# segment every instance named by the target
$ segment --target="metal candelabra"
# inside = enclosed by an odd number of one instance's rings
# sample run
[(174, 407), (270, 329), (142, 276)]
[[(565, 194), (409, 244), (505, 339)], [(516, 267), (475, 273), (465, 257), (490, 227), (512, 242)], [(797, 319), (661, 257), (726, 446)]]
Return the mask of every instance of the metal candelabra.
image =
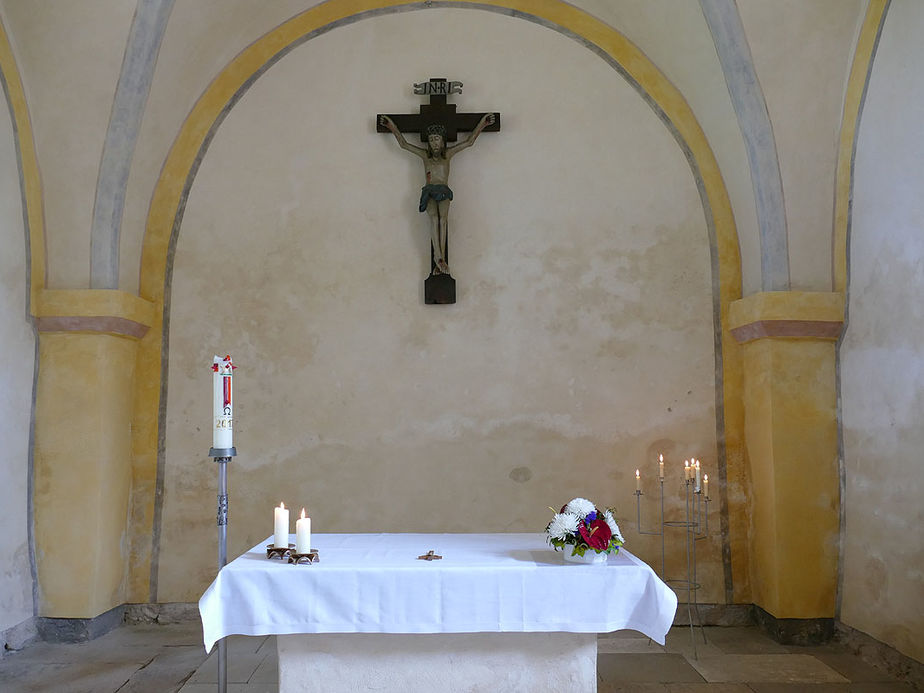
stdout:
[[(218, 481), (217, 520), (219, 545), (218, 550), (218, 566), (219, 572), (227, 563), (227, 541), (228, 505), (227, 465), (236, 454), (236, 447), (229, 448), (210, 448), (209, 455), (218, 465), (219, 474)], [(227, 658), (226, 639), (222, 638), (217, 642), (218, 674), (218, 693), (227, 693)]]
[[(640, 489), (635, 491), (637, 507), (637, 530), (640, 534), (661, 536), (661, 579), (676, 590), (686, 591), (688, 616), (694, 658), (697, 658), (693, 613), (695, 612), (705, 644), (706, 640), (705, 632), (698, 608), (697, 593), (701, 585), (697, 580), (696, 542), (704, 539), (709, 535), (708, 518), (708, 506), (711, 500), (699, 487), (693, 478), (685, 478), (683, 486), (685, 501), (685, 515), (683, 520), (665, 520), (664, 509), (664, 477), (659, 475), (660, 509), (659, 530), (655, 531), (642, 529), (640, 508), (643, 493)], [(666, 574), (665, 561), (665, 527), (684, 528), (686, 563), (686, 576), (682, 578), (668, 578)]]

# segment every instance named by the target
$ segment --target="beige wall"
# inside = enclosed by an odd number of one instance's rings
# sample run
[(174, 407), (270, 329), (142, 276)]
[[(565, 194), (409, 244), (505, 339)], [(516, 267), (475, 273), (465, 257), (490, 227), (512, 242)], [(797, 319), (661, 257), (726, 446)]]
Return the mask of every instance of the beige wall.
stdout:
[(0, 93), (0, 248), (0, 344), (3, 348), (0, 365), (0, 504), (0, 632), (33, 616), (32, 583), (28, 545), (27, 512), (30, 431), (35, 342), (31, 323), (27, 317), (26, 294), (26, 239), (23, 223), (21, 193), (14, 136), (6, 98)]
[(92, 2), (35, 3), (7, 0), (3, 5), (4, 22), (10, 35), (26, 91), (42, 175), (44, 211), (47, 236), (48, 287), (54, 289), (81, 289), (89, 287), (90, 261), (90, 231), (101, 155), (135, 4), (118, 0), (96, 0)]
[[(293, 1), (255, 4), (249, 0), (217, 3), (177, 0), (164, 38), (137, 145), (126, 198), (121, 247), (120, 289), (137, 291), (142, 235), (152, 188), (169, 147), (184, 117), (213, 77), (244, 47), (290, 16), (317, 3)], [(611, 25), (637, 44), (682, 92), (699, 118), (722, 169), (734, 209), (740, 238), (745, 294), (760, 289), (760, 252), (752, 188), (743, 143), (709, 31), (696, 1), (660, 0), (579, 0), (571, 2)], [(415, 70), (428, 69), (429, 56), (414, 63)], [(468, 13), (483, 17), (486, 11), (466, 8)]]
[[(550, 512), (576, 494), (617, 505), (629, 546), (653, 562), (660, 551), (634, 534), (633, 474), (642, 466), (650, 493), (659, 449), (673, 462), (668, 493), (679, 502), (677, 461), (696, 453), (714, 471), (716, 462), (712, 297), (708, 238), (700, 199), (688, 164), (670, 132), (625, 80), (590, 50), (548, 28), (494, 13), (442, 9), (441, 16), (455, 27), (437, 56), (430, 55), (429, 12), (388, 15), (336, 29), (297, 48), (260, 78), (220, 126), (192, 186), (177, 247), (172, 289), (164, 512), (158, 598), (163, 601), (195, 599), (214, 574), (213, 559), (196, 548), (214, 542), (215, 466), (208, 461), (211, 355), (228, 351), (236, 358), (237, 457), (231, 464), (232, 555), (267, 537), (272, 505), (309, 506), (316, 531), (542, 531)], [(460, 291), (455, 306), (425, 306), (421, 294), (429, 257), (425, 217), (415, 210), (422, 176), (420, 162), (372, 129), (375, 112), (417, 110), (409, 82), (438, 74), (465, 82), (461, 108), (501, 110), (503, 132), (486, 134), (453, 162), (450, 258)], [(703, 575), (707, 601), (720, 600), (723, 588), (718, 536), (704, 547)]]
[(698, 1), (678, 0), (581, 0), (575, 3), (622, 32), (642, 50), (683, 94), (704, 130), (721, 169), (734, 212), (739, 241), (743, 294), (747, 295), (761, 289), (760, 248), (754, 194), (744, 142), (711, 34)]
[(894, 0), (889, 9), (871, 77), (858, 138), (852, 226), (850, 240), (849, 326), (841, 350), (842, 398), (846, 484), (846, 520), (841, 615), (844, 622), (890, 644), (920, 661), (924, 661), (924, 536), (920, 529), (924, 520), (921, 451), (924, 446), (921, 412), (924, 407), (924, 366), (921, 359), (924, 325), (921, 297), (924, 292), (924, 245), (921, 240), (924, 212), (922, 204), (924, 144), (920, 127), (924, 113), (924, 86), (917, 68), (924, 60), (924, 50), (919, 39), (924, 26), (924, 6), (912, 0)]
[(771, 120), (779, 158), (787, 222), (791, 284), (793, 290), (829, 292), (832, 288), (832, 262), (833, 196), (838, 137), (850, 62), (866, 4), (865, 0), (774, 0), (738, 0), (738, 5)]

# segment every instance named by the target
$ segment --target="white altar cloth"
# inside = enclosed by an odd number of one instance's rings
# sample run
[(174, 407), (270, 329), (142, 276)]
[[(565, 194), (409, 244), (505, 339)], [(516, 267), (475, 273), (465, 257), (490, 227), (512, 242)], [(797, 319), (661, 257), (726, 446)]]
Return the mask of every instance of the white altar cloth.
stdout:
[[(206, 651), (226, 635), (281, 635), (327, 633), (402, 633), (559, 632), (594, 633), (633, 628), (663, 645), (677, 606), (676, 594), (644, 563), (624, 549), (601, 565), (568, 564), (547, 544), (545, 534), (315, 534), (312, 543), (320, 552), (320, 562), (310, 565), (294, 565), (266, 558), (265, 548), (271, 537), (225, 566), (199, 601)], [(430, 549), (444, 557), (439, 561), (416, 560)]]

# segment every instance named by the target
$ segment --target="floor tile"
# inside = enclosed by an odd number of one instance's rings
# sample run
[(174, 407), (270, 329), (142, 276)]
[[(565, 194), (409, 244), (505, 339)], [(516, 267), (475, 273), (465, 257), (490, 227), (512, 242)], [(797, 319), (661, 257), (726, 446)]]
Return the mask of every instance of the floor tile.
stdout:
[(662, 653), (666, 651), (664, 647), (652, 641), (645, 639), (606, 639), (604, 640), (598, 640), (598, 654), (636, 653), (639, 654), (653, 654)]
[(670, 683), (666, 685), (667, 693), (753, 693), (751, 688), (747, 684), (739, 683)]
[(650, 654), (663, 652), (665, 648), (644, 635), (633, 631), (618, 631), (613, 633), (606, 633), (598, 635), (598, 653), (639, 653)]
[(175, 646), (198, 646), (204, 651), (201, 623), (197, 622), (165, 625), (153, 624), (143, 624), (120, 627), (92, 642), (107, 645), (115, 643), (122, 647), (150, 647), (154, 645)]
[(665, 684), (657, 683), (619, 682), (613, 682), (609, 683), (598, 680), (598, 684), (597, 693), (667, 693), (667, 689)]
[(725, 654), (743, 655), (754, 654), (786, 654), (791, 652), (788, 648), (776, 642), (757, 628), (751, 627), (706, 628), (708, 641)]
[(139, 666), (151, 660), (154, 655), (150, 647), (121, 646), (116, 642), (101, 643), (97, 640), (89, 642), (79, 643), (56, 644), (40, 642), (21, 651), (8, 656), (4, 660), (30, 661), (40, 664), (79, 664), (89, 661), (112, 664), (135, 664)]
[(704, 657), (690, 662), (707, 682), (769, 682), (792, 683), (848, 683), (847, 679), (820, 661), (808, 655), (774, 654), (772, 655), (725, 655), (718, 657)]
[(874, 682), (868, 683), (830, 684), (808, 684), (758, 683), (753, 682), (748, 685), (754, 693), (913, 693), (914, 689), (910, 686), (900, 683)]
[(847, 693), (849, 684), (838, 683), (818, 684), (796, 683), (752, 682), (748, 686), (755, 693)]
[(263, 643), (257, 651), (257, 655), (263, 655), (272, 654), (275, 656), (277, 652), (276, 644), (277, 640), (276, 635), (272, 636), (268, 636), (264, 639)]
[(697, 628), (693, 630), (692, 637), (689, 627), (674, 627), (668, 633), (666, 637), (665, 652), (681, 654), (688, 658), (693, 658), (705, 656), (717, 656), (725, 653), (711, 639), (712, 631), (717, 629), (705, 628), (705, 642), (703, 629)]
[(650, 654), (602, 654), (598, 655), (598, 676), (604, 683), (655, 683), (678, 682), (702, 682), (703, 678), (697, 672), (681, 655), (664, 653)]
[(122, 687), (140, 667), (135, 663), (101, 663), (89, 660), (84, 662), (62, 663), (54, 663), (43, 665), (31, 664), (27, 667), (16, 669), (4, 667), (0, 674), (3, 693), (47, 693), (53, 691), (72, 693), (98, 693), (115, 691)]
[[(227, 688), (229, 693), (278, 693), (278, 684), (253, 684), (229, 683)], [(195, 684), (188, 684), (181, 688), (179, 693), (215, 693), (217, 686), (213, 683), (209, 684), (201, 683)]]
[(136, 671), (132, 677), (122, 688), (118, 689), (118, 693), (174, 693), (191, 677), (206, 658), (205, 649), (195, 646), (185, 647), (161, 647), (156, 657), (146, 666)]
[(278, 684), (279, 679), (278, 664), (278, 656), (274, 653), (266, 653), (262, 661), (254, 672), (248, 683), (262, 683), (260, 684), (271, 683)]
[[(247, 683), (250, 679), (261, 662), (261, 658), (255, 653), (232, 654), (229, 647), (227, 662), (227, 683)], [(218, 663), (217, 652), (213, 651), (188, 681), (191, 683), (209, 683), (214, 685), (218, 679)]]
[(852, 682), (896, 682), (895, 678), (886, 671), (871, 665), (856, 656), (843, 652), (841, 653), (819, 653), (814, 655), (816, 659), (820, 660), (828, 666), (837, 671)]

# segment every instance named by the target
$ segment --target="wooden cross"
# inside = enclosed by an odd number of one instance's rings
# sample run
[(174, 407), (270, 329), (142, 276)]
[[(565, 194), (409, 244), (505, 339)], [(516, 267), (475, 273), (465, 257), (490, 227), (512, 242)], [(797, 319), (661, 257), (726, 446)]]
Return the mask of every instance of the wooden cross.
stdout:
[[(443, 218), (436, 219), (430, 209), (435, 204), (433, 199), (445, 201), (446, 210), (453, 194), (446, 184), (449, 170), (448, 160), (443, 165), (436, 165), (440, 158), (423, 157), (420, 152), (430, 151), (408, 144), (402, 135), (408, 133), (419, 133), (421, 142), (428, 142), (428, 129), (434, 126), (443, 128), (443, 146), (458, 139), (458, 131), (467, 132), (500, 131), (500, 113), (493, 113), (493, 121), (486, 125), (480, 121), (489, 114), (481, 113), (457, 113), (455, 104), (447, 104), (447, 97), (451, 94), (461, 94), (462, 82), (448, 81), (444, 78), (431, 78), (426, 82), (414, 84), (414, 94), (429, 96), (431, 103), (420, 105), (418, 114), (378, 114), (376, 118), (376, 130), (381, 133), (392, 132), (389, 126), (394, 127), (396, 137), (403, 148), (415, 151), (425, 162), (427, 187), (422, 191), (421, 212), (426, 204), (431, 218), (431, 241), (434, 246), (439, 245), (439, 250), (431, 253), (431, 274), (424, 282), (425, 304), (451, 304), (456, 302), (455, 281), (449, 273), (448, 264), (448, 220)], [(438, 172), (444, 169), (443, 179), (431, 180), (431, 163)], [(423, 191), (429, 188), (445, 188), (432, 194), (441, 196), (429, 200), (429, 193)], [(455, 146), (465, 148), (472, 143), (464, 142)], [(386, 119), (391, 121), (387, 126)]]
[[(430, 104), (421, 104), (417, 114), (387, 114), (402, 133), (420, 133), (420, 141), (425, 143), (427, 127), (438, 123), (446, 128), (446, 142), (457, 142), (457, 132), (472, 132), (485, 113), (456, 113), (457, 105), (447, 103), (448, 94), (462, 93), (462, 82), (450, 82), (443, 78), (430, 78), (428, 82), (414, 84), (415, 94), (430, 96)], [(500, 113), (494, 113), (495, 123), (484, 128), (484, 132), (495, 132), (500, 130)], [(377, 132), (384, 133), (389, 131), (381, 122), (381, 118), (376, 116)]]
[(418, 560), (424, 560), (429, 561), (442, 559), (442, 556), (436, 555), (434, 550), (429, 550), (427, 554), (418, 556)]

